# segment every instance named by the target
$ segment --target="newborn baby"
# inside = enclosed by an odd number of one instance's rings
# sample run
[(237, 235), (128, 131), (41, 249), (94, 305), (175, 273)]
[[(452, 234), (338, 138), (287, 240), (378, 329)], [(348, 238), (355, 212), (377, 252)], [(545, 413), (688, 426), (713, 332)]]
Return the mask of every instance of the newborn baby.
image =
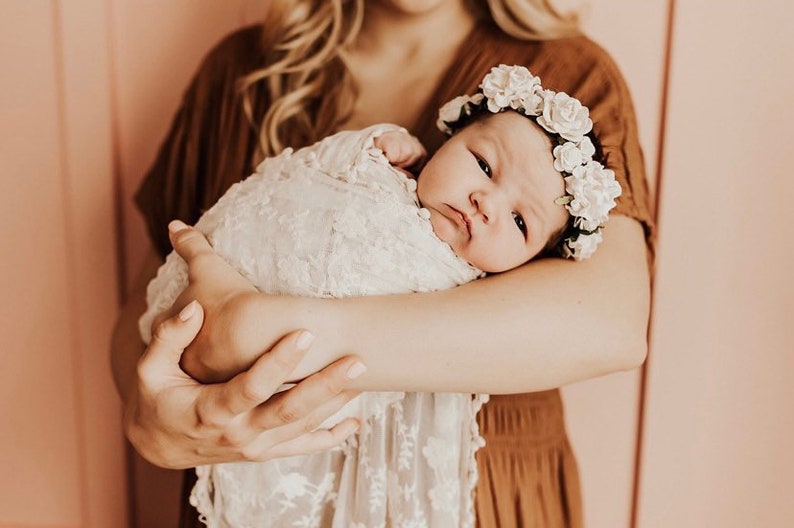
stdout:
[[(288, 150), (261, 163), (254, 174), (231, 188), (195, 225), (207, 235), (215, 250), (263, 293), (305, 296), (342, 297), (433, 290), (452, 287), (475, 279), (483, 273), (460, 257), (434, 234), (430, 211), (418, 206), (415, 181), (390, 163), (375, 141), (382, 137), (384, 150), (403, 150), (402, 140), (387, 137), (394, 134), (416, 143), (404, 130), (392, 125), (377, 125), (358, 132), (341, 132), (296, 152)], [(425, 512), (441, 525), (458, 526), (461, 512), (469, 509), (474, 447), (478, 443), (475, 415), (484, 398), (467, 394), (363, 393), (325, 424), (329, 425), (349, 415), (363, 420), (356, 439), (338, 450), (259, 463), (224, 464), (197, 468), (199, 479), (191, 498), (210, 526), (288, 526), (307, 515), (316, 515), (320, 526), (329, 526), (344, 514), (344, 527), (363, 517), (373, 505), (378, 515), (386, 517), (386, 503), (408, 503), (404, 510)], [(187, 284), (187, 269), (180, 257), (172, 252), (147, 289), (148, 309), (139, 322), (142, 335), (148, 341), (153, 318), (171, 305)], [(425, 492), (442, 482), (455, 484), (460, 498), (435, 515)], [(429, 443), (445, 447), (437, 471), (427, 464), (422, 451)], [(415, 496), (399, 497), (400, 486), (421, 481)], [(391, 460), (402, 459), (401, 471)], [(385, 468), (394, 467), (395, 473), (389, 476)]]
[[(620, 188), (601, 165), (588, 159), (595, 152), (585, 135), (593, 124), (587, 118), (573, 143), (541, 123), (541, 118), (508, 105), (491, 108), (492, 96), (451, 100), (441, 113), (454, 116), (440, 123), (449, 130), (459, 129), (426, 164), (415, 181), (405, 170), (425, 156), (422, 146), (402, 128), (388, 124), (339, 133), (295, 152), (290, 149), (261, 163), (253, 175), (232, 187), (195, 225), (206, 234), (217, 253), (233, 265), (263, 293), (306, 296), (339, 297), (436, 290), (454, 287), (489, 273), (509, 270), (539, 255), (557, 250), (567, 256), (584, 259), (597, 245), (606, 214), (594, 217), (583, 202), (582, 180), (596, 176), (603, 191), (589, 194), (613, 205)], [(197, 468), (199, 480), (190, 498), (209, 526), (284, 525), (308, 521), (324, 526), (402, 524), (413, 520), (431, 526), (473, 526), (471, 492), (477, 479), (474, 453), (481, 443), (475, 418), (485, 395), (412, 393), (363, 393), (333, 419), (353, 414), (363, 420), (359, 434), (340, 448), (322, 453), (258, 463), (222, 464)], [(148, 343), (152, 319), (170, 306), (187, 284), (186, 265), (172, 252), (147, 290), (148, 309), (140, 321), (141, 334)], [(542, 93), (538, 82), (528, 94)]]

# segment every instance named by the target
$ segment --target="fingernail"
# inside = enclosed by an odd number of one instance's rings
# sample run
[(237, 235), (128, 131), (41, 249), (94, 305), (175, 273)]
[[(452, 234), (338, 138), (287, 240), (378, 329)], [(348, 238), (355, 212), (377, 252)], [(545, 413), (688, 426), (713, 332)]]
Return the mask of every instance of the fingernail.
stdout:
[(194, 299), (180, 311), (178, 316), (180, 320), (184, 322), (190, 319), (196, 312), (197, 303)]
[(301, 350), (305, 350), (309, 348), (314, 341), (315, 337), (311, 332), (304, 330), (300, 334), (296, 342), (297, 347)]
[(367, 368), (361, 361), (357, 361), (347, 370), (346, 374), (349, 379), (354, 379), (360, 376), (366, 372)]
[(175, 233), (181, 230), (186, 228), (187, 226), (185, 223), (179, 220), (172, 220), (168, 225), (168, 229), (171, 233)]

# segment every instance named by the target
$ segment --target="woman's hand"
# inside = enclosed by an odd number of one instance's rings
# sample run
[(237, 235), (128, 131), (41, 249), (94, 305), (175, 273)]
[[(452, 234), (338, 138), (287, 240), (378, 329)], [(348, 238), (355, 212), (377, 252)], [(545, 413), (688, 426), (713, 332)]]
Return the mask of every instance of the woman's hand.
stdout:
[[(180, 221), (174, 221), (169, 224), (170, 237), (176, 252), (187, 262), (189, 284), (176, 300), (170, 310), (160, 315), (154, 322), (154, 326), (164, 319), (171, 317), (191, 300), (197, 300), (204, 307), (206, 318), (199, 334), (189, 345), (182, 356), (179, 366), (195, 379), (205, 383), (215, 383), (229, 380), (235, 375), (251, 367), (257, 357), (273, 346), (284, 335), (299, 325), (290, 326), (282, 317), (287, 311), (277, 306), (278, 298), (259, 293), (254, 286), (216, 253), (202, 233)], [(253, 310), (252, 306), (260, 308), (266, 299), (270, 301), (268, 315), (263, 317), (261, 310)], [(271, 330), (267, 340), (259, 333), (253, 335), (251, 330), (265, 327)]]
[[(184, 370), (196, 379), (205, 383), (209, 383), (228, 380), (231, 374), (220, 380), (219, 373), (212, 373), (205, 369), (205, 360), (210, 357), (212, 350), (224, 351), (226, 356), (230, 355), (232, 343), (223, 341), (233, 330), (234, 314), (229, 311), (249, 295), (257, 293), (253, 285), (222, 259), (216, 255), (209, 244), (201, 233), (180, 221), (176, 220), (169, 224), (169, 233), (175, 249), (188, 263), (188, 275), (189, 283), (170, 308), (155, 318), (152, 327), (153, 331), (162, 321), (172, 317), (192, 300), (197, 300), (202, 306), (208, 316), (199, 335), (189, 344), (189, 351), (182, 356), (181, 365)], [(223, 335), (215, 329), (222, 328), (226, 330)], [(240, 372), (244, 368), (237, 368), (234, 373)]]
[(163, 321), (157, 326), (150, 344), (138, 362), (137, 379), (127, 399), (124, 420), (127, 437), (143, 457), (159, 466), (177, 469), (212, 463), (239, 461), (262, 461), (273, 458), (326, 450), (340, 443), (358, 428), (356, 419), (346, 419), (329, 430), (316, 430), (322, 422), (349, 401), (357, 393), (343, 390), (352, 379), (363, 373), (363, 365), (354, 357), (343, 358), (284, 392), (275, 393), (305, 354), (313, 338), (307, 331), (297, 331), (287, 335), (248, 369), (222, 384), (202, 385), (178, 368), (183, 349), (196, 337), (204, 321), (204, 310), (198, 302), (191, 302), (178, 314)]

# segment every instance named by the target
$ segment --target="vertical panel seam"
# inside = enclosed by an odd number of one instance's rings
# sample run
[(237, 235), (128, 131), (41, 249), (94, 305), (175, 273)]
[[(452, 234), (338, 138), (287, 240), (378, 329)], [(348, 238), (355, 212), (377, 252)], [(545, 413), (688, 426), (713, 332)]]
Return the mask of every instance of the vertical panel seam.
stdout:
[[(668, 0), (661, 95), (660, 102), (660, 114), (657, 144), (657, 153), (655, 166), (656, 186), (654, 197), (654, 218), (657, 240), (660, 232), (659, 215), (664, 179), (663, 175), (670, 80), (671, 60), (673, 44), (675, 5), (675, 0)], [(641, 370), (640, 383), (640, 395), (638, 408), (637, 431), (635, 451), (634, 480), (632, 490), (630, 528), (638, 528), (641, 473), (642, 467), (642, 450), (644, 441), (645, 415), (647, 401), (648, 375), (651, 353), (650, 346), (652, 342), (655, 298), (655, 273), (650, 285), (652, 302), (649, 318), (647, 341), (649, 347), (648, 356)]]
[(64, 208), (63, 228), (65, 244), (66, 270), (67, 284), (66, 289), (68, 312), (66, 316), (69, 322), (71, 346), (73, 395), (75, 403), (75, 415), (77, 442), (77, 467), (79, 488), (81, 524), (85, 526), (88, 522), (89, 510), (88, 498), (86, 424), (83, 393), (81, 386), (83, 379), (83, 371), (80, 353), (82, 341), (79, 330), (79, 311), (74, 308), (80, 303), (75, 289), (77, 282), (77, 265), (74, 244), (69, 242), (75, 231), (73, 192), (70, 179), (68, 143), (64, 54), (65, 46), (61, 6), (59, 0), (51, 0), (53, 27), (53, 48), (57, 117), (57, 132), (58, 136), (61, 192)]
[(126, 286), (128, 282), (127, 253), (125, 243), (125, 237), (126, 227), (124, 219), (124, 185), (121, 166), (121, 146), (119, 96), (117, 60), (117, 48), (115, 39), (114, 28), (115, 13), (113, 7), (113, 0), (106, 0), (106, 39), (108, 55), (108, 75), (110, 98), (110, 114), (111, 152), (114, 217), (115, 224), (118, 282), (118, 297), (122, 306), (126, 301), (128, 292)]
[[(106, 32), (105, 37), (108, 56), (108, 71), (110, 130), (114, 221), (116, 239), (117, 278), (118, 282), (117, 287), (118, 298), (121, 306), (126, 302), (128, 293), (127, 288), (127, 278), (126, 225), (124, 219), (124, 186), (121, 165), (121, 144), (117, 49), (116, 43), (114, 0), (106, 0)], [(138, 525), (135, 495), (134, 452), (125, 438), (123, 447), (125, 455), (125, 476), (127, 523), (128, 528), (132, 528)]]

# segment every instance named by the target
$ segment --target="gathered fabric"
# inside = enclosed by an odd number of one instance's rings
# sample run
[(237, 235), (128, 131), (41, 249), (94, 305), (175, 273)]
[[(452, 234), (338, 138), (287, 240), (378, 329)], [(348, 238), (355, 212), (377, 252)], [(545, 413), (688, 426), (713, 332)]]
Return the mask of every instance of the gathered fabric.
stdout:
[(477, 483), (475, 508), (478, 528), (494, 527), (505, 528), (581, 528), (583, 524), (579, 476), (576, 461), (566, 435), (560, 394), (557, 389), (542, 392), (508, 395), (493, 395), (478, 416), (479, 430), (488, 448), (477, 451), (477, 458), (480, 478)]
[[(390, 165), (381, 151), (374, 146), (374, 138), (387, 131), (401, 129), (393, 125), (377, 125), (360, 132), (344, 131), (297, 151), (288, 150), (261, 163), (254, 175), (235, 185), (195, 224), (209, 239), (217, 253), (264, 293), (321, 297), (343, 297), (446, 289), (475, 279), (483, 273), (462, 260), (434, 234), (427, 211), (418, 206), (415, 181)], [(474, 525), (473, 493), (477, 474), (475, 452), (482, 444), (475, 415), (487, 398), (484, 394), (372, 392), (360, 395), (323, 425), (330, 426), (347, 416), (356, 416), (363, 422), (359, 432), (340, 447), (325, 452), (258, 463), (248, 462), (210, 465), (197, 468), (197, 481), (189, 498), (208, 527), (238, 528), (276, 526), (354, 528), (445, 526), (470, 527)], [(186, 264), (175, 252), (170, 254), (147, 289), (148, 309), (140, 321), (141, 334), (148, 342), (152, 318), (171, 305), (187, 284)]]

